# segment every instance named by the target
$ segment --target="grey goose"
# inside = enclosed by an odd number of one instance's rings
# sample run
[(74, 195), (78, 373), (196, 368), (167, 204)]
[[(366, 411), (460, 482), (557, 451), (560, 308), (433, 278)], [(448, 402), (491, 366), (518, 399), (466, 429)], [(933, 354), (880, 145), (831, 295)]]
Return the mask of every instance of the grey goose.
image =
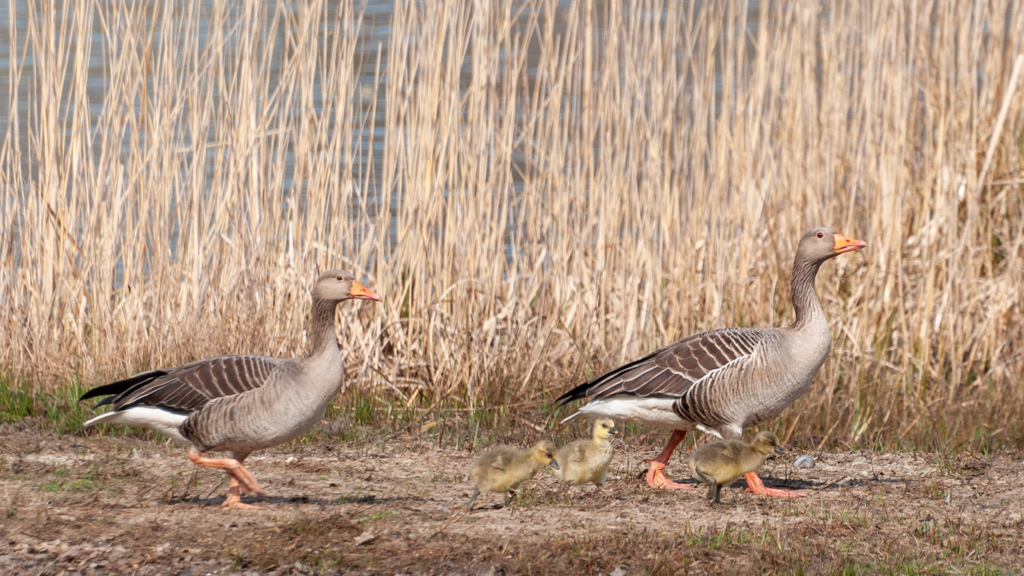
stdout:
[[(310, 342), (307, 355), (302, 358), (283, 359), (252, 355), (233, 355), (213, 357), (176, 367), (149, 371), (87, 391), (79, 400), (108, 395), (96, 407), (111, 404), (112, 410), (84, 422), (85, 429), (101, 423), (143, 426), (158, 432), (189, 448), (188, 458), (197, 465), (225, 469), (231, 483), (223, 506), (240, 508), (254, 507), (241, 502), (240, 491), (262, 495), (260, 485), (242, 463), (251, 452), (281, 444), (300, 437), (316, 423), (343, 383), (344, 362), (335, 330), (335, 311), (338, 304), (350, 299), (380, 301), (379, 296), (356, 281), (349, 272), (329, 270), (320, 275), (312, 291)], [(232, 458), (207, 458), (202, 454), (209, 451), (230, 451)]]
[[(791, 289), (796, 318), (792, 326), (777, 328), (728, 328), (702, 332), (683, 339), (571, 389), (558, 399), (558, 407), (579, 399), (591, 399), (567, 420), (579, 415), (645, 423), (674, 430), (666, 447), (650, 463), (646, 481), (653, 488), (686, 489), (689, 485), (669, 482), (663, 471), (673, 451), (689, 431), (697, 430), (723, 438), (741, 438), (743, 428), (754, 426), (776, 416), (805, 392), (829, 353), (831, 342), (830, 329), (814, 288), (815, 277), (822, 263), (838, 255), (866, 247), (865, 241), (848, 238), (824, 226), (808, 231), (800, 240), (794, 260)], [(772, 496), (796, 496), (789, 491), (766, 488), (755, 472), (746, 475), (749, 491)]]

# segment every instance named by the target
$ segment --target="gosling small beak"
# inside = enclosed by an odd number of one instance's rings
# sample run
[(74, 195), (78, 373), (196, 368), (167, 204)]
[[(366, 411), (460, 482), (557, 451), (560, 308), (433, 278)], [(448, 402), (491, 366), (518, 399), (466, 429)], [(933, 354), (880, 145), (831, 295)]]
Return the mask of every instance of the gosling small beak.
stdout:
[(361, 284), (359, 282), (353, 281), (349, 296), (354, 299), (370, 300), (375, 301), (380, 301), (381, 299), (378, 295)]
[(834, 236), (834, 252), (837, 254), (853, 251), (866, 247), (866, 242), (862, 240), (851, 239), (837, 233)]
[(609, 433), (613, 435), (616, 435), (618, 432), (617, 428), (613, 426), (609, 429)]
[(553, 460), (550, 462), (550, 466), (557, 470), (560, 469), (558, 464), (557, 461)]
[(776, 446), (774, 450), (775, 453), (781, 454), (785, 453), (785, 450), (780, 446)]

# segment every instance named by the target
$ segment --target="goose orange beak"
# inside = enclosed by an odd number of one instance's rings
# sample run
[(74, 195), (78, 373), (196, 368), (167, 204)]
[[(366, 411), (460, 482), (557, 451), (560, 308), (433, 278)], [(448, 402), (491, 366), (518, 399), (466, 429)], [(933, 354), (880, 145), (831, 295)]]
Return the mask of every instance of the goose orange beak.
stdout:
[(381, 299), (378, 295), (358, 282), (353, 281), (349, 296), (354, 299), (370, 300), (375, 301), (380, 301)]
[(866, 242), (862, 240), (850, 239), (838, 233), (834, 235), (834, 252), (837, 254), (853, 251), (866, 247)]

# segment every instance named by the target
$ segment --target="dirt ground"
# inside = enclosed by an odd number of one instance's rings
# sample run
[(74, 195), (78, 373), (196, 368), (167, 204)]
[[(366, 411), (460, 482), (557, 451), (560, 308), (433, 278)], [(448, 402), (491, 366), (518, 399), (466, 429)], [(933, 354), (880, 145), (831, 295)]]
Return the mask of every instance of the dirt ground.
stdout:
[[(482, 495), (471, 514), (465, 508), (472, 488), (464, 476), (474, 455), (400, 437), (364, 443), (300, 445), (254, 454), (246, 463), (265, 489), (266, 498), (245, 498), (263, 510), (231, 510), (220, 507), (226, 485), (222, 472), (192, 466), (181, 448), (148, 440), (60, 435), (9, 425), (0, 430), (0, 575), (310, 573), (351, 574), (523, 574), (859, 573), (1013, 573), (1024, 559), (1024, 502), (1019, 491), (1024, 476), (1018, 454), (956, 455), (845, 453), (818, 454), (814, 469), (793, 469), (795, 451), (773, 458), (762, 472), (766, 485), (804, 490), (809, 497), (794, 500), (759, 497), (743, 492), (742, 481), (723, 490), (720, 507), (704, 501), (704, 489), (655, 493), (639, 478), (656, 447), (637, 449), (618, 439), (610, 482), (603, 487), (562, 488), (546, 470), (524, 488), (513, 507), (501, 508), (498, 494)], [(684, 459), (677, 456), (668, 467), (670, 478), (686, 478)]]

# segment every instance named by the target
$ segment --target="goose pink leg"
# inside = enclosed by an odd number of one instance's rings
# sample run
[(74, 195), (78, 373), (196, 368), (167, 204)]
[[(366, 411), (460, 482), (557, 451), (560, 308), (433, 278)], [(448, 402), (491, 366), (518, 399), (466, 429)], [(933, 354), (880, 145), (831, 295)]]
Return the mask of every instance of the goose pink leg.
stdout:
[(253, 475), (237, 460), (233, 458), (214, 459), (204, 457), (194, 450), (189, 450), (188, 459), (196, 465), (224, 469), (229, 477), (229, 489), (225, 500), (222, 506), (233, 508), (260, 508), (259, 506), (242, 503), (240, 498), (242, 491), (258, 495), (263, 495), (261, 487)]
[(807, 493), (789, 491), (787, 490), (766, 488), (756, 472), (752, 472), (745, 475), (748, 486), (747, 491), (756, 494), (777, 497), (786, 497), (791, 498), (802, 497), (806, 497)]
[(657, 489), (668, 489), (681, 490), (690, 489), (692, 485), (675, 483), (668, 480), (663, 471), (676, 447), (685, 437), (687, 432), (683, 430), (675, 430), (666, 446), (659, 455), (652, 459), (645, 461), (650, 465), (646, 479), (650, 487)]
[(222, 505), (224, 507), (246, 509), (259, 509), (263, 508), (257, 505), (248, 504), (241, 502), (241, 489), (240, 482), (233, 476), (228, 475), (230, 484), (229, 489), (226, 495), (226, 499)]

